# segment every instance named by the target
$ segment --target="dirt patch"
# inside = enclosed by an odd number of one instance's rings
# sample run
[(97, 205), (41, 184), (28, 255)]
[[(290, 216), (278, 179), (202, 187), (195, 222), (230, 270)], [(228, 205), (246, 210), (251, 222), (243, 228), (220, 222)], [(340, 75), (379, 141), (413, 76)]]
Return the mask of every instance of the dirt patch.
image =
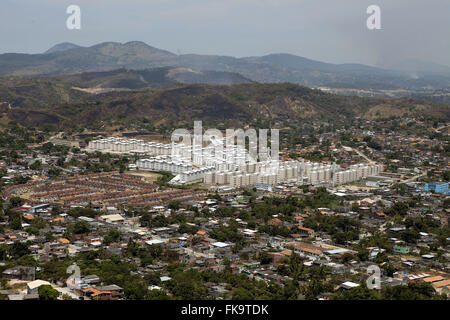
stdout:
[(146, 181), (152, 182), (156, 181), (158, 178), (158, 177), (162, 176), (161, 174), (153, 172), (143, 171), (134, 171), (130, 172), (126, 172), (130, 174), (144, 177)]

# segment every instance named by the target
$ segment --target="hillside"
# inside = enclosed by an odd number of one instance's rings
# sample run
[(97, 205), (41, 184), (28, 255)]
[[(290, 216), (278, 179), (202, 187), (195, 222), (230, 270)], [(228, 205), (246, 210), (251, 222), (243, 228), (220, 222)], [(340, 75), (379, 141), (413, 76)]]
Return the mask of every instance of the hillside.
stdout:
[(52, 47), (45, 52), (45, 54), (53, 53), (56, 52), (60, 52), (76, 48), (78, 48), (82, 47), (75, 44), (66, 42), (62, 43), (60, 43)]
[(424, 70), (413, 75), (408, 72), (386, 70), (359, 64), (333, 64), (316, 61), (293, 55), (285, 54), (273, 54), (261, 57), (238, 58), (226, 56), (190, 54), (179, 55), (153, 47), (138, 41), (123, 43), (107, 42), (89, 47), (81, 47), (69, 43), (59, 44), (42, 54), (20, 54), (10, 53), (0, 55), (0, 76), (14, 75), (23, 76), (70, 74), (89, 72), (109, 71), (121, 68), (132, 69), (142, 69), (168, 67), (191, 69), (198, 71), (208, 71), (236, 73), (252, 81), (269, 83), (290, 82), (312, 87), (321, 86), (357, 88), (364, 88), (393, 89), (397, 88), (410, 89), (419, 89), (427, 87), (437, 89), (450, 87), (450, 72), (445, 67), (441, 71), (433, 69), (431, 73)]
[[(229, 121), (234, 125), (258, 121), (266, 121), (282, 123), (294, 123), (311, 119), (338, 120), (352, 117), (377, 118), (396, 116), (432, 117), (449, 120), (449, 107), (424, 100), (409, 98), (394, 99), (374, 98), (365, 98), (330, 94), (293, 84), (271, 84), (251, 83), (228, 85), (184, 84), (176, 83), (166, 87), (129, 89), (125, 91), (114, 91), (105, 93), (93, 94), (74, 89), (81, 81), (90, 85), (101, 85), (100, 77), (87, 74), (67, 77), (52, 77), (27, 79), (13, 78), (0, 78), (0, 108), (4, 120), (13, 120), (23, 125), (32, 126), (47, 124), (70, 127), (102, 121), (107, 122), (147, 121), (156, 125), (165, 125), (174, 124), (178, 126), (187, 125), (198, 119), (212, 123), (219, 123)], [(113, 80), (115, 75), (123, 75), (123, 70), (109, 73)], [(103, 79), (109, 79), (106, 74), (102, 74)]]
[(250, 83), (252, 81), (236, 73), (227, 72), (205, 71), (199, 71), (186, 68), (166, 67), (158, 68), (138, 70), (133, 70), (121, 69), (103, 72), (88, 72), (74, 75), (50, 77), (62, 82), (67, 83), (83, 88), (110, 88), (133, 89), (137, 89), (150, 87), (157, 88), (179, 83), (204, 83), (230, 85), (228, 84)]

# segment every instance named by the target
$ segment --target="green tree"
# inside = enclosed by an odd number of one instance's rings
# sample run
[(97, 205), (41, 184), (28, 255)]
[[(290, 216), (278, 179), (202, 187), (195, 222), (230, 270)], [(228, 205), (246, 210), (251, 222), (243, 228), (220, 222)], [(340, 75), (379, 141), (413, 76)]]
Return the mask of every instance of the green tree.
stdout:
[(408, 230), (404, 230), (400, 235), (400, 238), (406, 242), (415, 244), (420, 237), (420, 235), (416, 230), (410, 229), (406, 229)]
[(400, 286), (402, 285), (391, 287), (387, 287), (384, 292), (383, 298), (389, 300), (424, 300), (431, 299), (437, 297), (436, 293), (433, 287), (428, 283), (408, 283), (408, 286)]
[(83, 234), (89, 232), (89, 226), (88, 222), (84, 221), (77, 221), (74, 226), (73, 231), (76, 234)]
[(121, 232), (116, 229), (110, 229), (108, 233), (104, 238), (104, 243), (107, 245), (111, 243), (119, 241), (121, 238)]
[(148, 300), (169, 300), (171, 299), (165, 292), (160, 290), (154, 289), (155, 290), (150, 290), (146, 298)]
[(387, 263), (385, 263), (382, 267), (382, 268), (386, 274), (390, 277), (392, 277), (395, 272), (397, 271), (394, 265)]
[(56, 167), (52, 166), (48, 171), (48, 175), (51, 177), (57, 177), (61, 174), (62, 170)]
[(168, 208), (174, 210), (178, 210), (180, 207), (180, 202), (178, 201), (172, 201), (168, 204)]
[(14, 242), (10, 249), (10, 254), (16, 259), (29, 254), (30, 252), (29, 248), (28, 247), (28, 243), (18, 242)]
[(19, 197), (11, 197), (9, 201), (11, 207), (18, 207), (22, 205), (25, 201), (25, 200)]
[(408, 207), (407, 203), (403, 202), (396, 202), (393, 206), (386, 211), (386, 213), (387, 213), (394, 216), (395, 215), (405, 216), (408, 211), (409, 207)]
[(29, 167), (31, 170), (35, 170), (37, 171), (42, 169), (42, 166), (41, 161), (37, 160), (36, 161), (32, 163)]
[(360, 261), (367, 261), (369, 257), (369, 251), (367, 249), (363, 248), (358, 251), (357, 256), (358, 257)]
[(259, 260), (261, 264), (268, 264), (272, 262), (273, 261), (273, 257), (269, 254), (266, 252), (261, 252), (259, 255)]
[(57, 300), (58, 296), (59, 296), (59, 292), (51, 286), (49, 285), (43, 285), (38, 288), (39, 299), (42, 300)]
[(233, 292), (232, 299), (235, 300), (253, 300), (254, 296), (253, 296), (252, 292), (244, 288), (240, 287), (238, 288), (236, 288)]
[(14, 230), (21, 230), (22, 228), (22, 219), (20, 214), (19, 213), (15, 213), (11, 215), (9, 219), (9, 226)]

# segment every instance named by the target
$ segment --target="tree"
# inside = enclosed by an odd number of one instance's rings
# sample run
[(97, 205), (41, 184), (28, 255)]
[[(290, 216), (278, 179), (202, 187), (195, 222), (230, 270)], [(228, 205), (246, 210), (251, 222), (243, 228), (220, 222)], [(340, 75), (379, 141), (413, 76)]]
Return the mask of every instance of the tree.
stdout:
[(374, 290), (371, 290), (364, 286), (360, 286), (358, 287), (347, 290), (344, 290), (338, 293), (333, 294), (331, 297), (332, 300), (376, 300), (380, 299), (379, 293)]
[(303, 291), (306, 299), (311, 300), (317, 297), (320, 293), (325, 291), (326, 290), (322, 280), (314, 279), (310, 280), (304, 288), (303, 286)]
[(178, 201), (172, 201), (168, 204), (168, 208), (174, 210), (178, 210), (180, 207), (180, 202)]
[(431, 299), (437, 296), (435, 291), (433, 287), (428, 283), (408, 283), (408, 286), (402, 286), (400, 285), (392, 287), (386, 287), (383, 298), (389, 300), (424, 300)]
[(59, 292), (51, 286), (49, 285), (43, 285), (38, 288), (39, 299), (42, 300), (57, 300), (57, 299), (59, 296)]
[(259, 255), (259, 260), (261, 264), (268, 264), (272, 262), (273, 261), (273, 257), (269, 254), (266, 252), (261, 252)]
[(104, 238), (104, 243), (107, 245), (111, 243), (119, 241), (121, 237), (121, 232), (116, 229), (111, 229), (108, 233)]
[(29, 167), (31, 170), (35, 170), (37, 171), (42, 169), (42, 166), (41, 161), (37, 160), (36, 161), (32, 163)]
[(189, 225), (185, 223), (182, 223), (179, 228), (178, 231), (179, 233), (183, 234), (185, 233), (194, 234), (198, 231), (198, 227), (196, 226)]
[(11, 228), (11, 229), (16, 230), (21, 230), (22, 228), (22, 222), (21, 215), (18, 213), (14, 213), (11, 217), (10, 215), (9, 224)]
[(392, 277), (395, 272), (396, 272), (396, 268), (392, 264), (386, 263), (382, 266), (382, 268), (386, 274), (387, 276)]
[(2, 244), (1, 246), (0, 244), (0, 260), (6, 260), (8, 251), (8, 246), (6, 244)]
[(54, 240), (54, 237), (52, 232), (50, 231), (49, 231), (45, 234), (45, 238), (47, 242), (50, 242)]
[(171, 298), (164, 292), (160, 290), (154, 289), (150, 291), (149, 292), (146, 298), (148, 300), (170, 300)]
[(240, 287), (238, 288), (236, 288), (233, 292), (232, 300), (253, 300), (254, 297), (253, 296), (252, 292), (244, 288)]
[(393, 215), (396, 215), (405, 216), (408, 211), (408, 207), (409, 208), (407, 204), (403, 202), (397, 202), (389, 209), (388, 209), (386, 213)]
[(63, 300), (73, 300), (75, 299), (71, 296), (67, 294), (63, 294), (62, 297)]
[(14, 208), (14, 207), (18, 207), (22, 205), (25, 202), (24, 199), (23, 199), (19, 197), (12, 197), (11, 199), (10, 197), (9, 203), (10, 201), (10, 206)]
[(29, 254), (30, 252), (28, 247), (28, 243), (16, 242), (14, 242), (10, 249), (10, 254), (16, 259)]
[(303, 265), (300, 256), (294, 252), (292, 252), (289, 258), (289, 263), (288, 267), (289, 275), (295, 279), (297, 279), (299, 275), (303, 270)]
[(400, 238), (406, 242), (409, 243), (416, 243), (418, 238), (420, 238), (420, 234), (415, 230), (411, 229), (407, 229), (400, 234)]
[(443, 179), (446, 181), (450, 181), (450, 171), (448, 170), (444, 172), (443, 175)]
[(298, 284), (295, 282), (291, 280), (287, 280), (283, 288), (283, 298), (287, 300), (296, 300), (298, 295)]
[(147, 286), (143, 283), (142, 279), (135, 277), (137, 278), (129, 278), (124, 285), (124, 293), (127, 298), (127, 299), (134, 300), (140, 300), (144, 299), (147, 294)]
[(171, 262), (175, 262), (179, 260), (179, 256), (178, 252), (177, 252), (173, 250), (165, 250), (164, 253), (164, 255), (167, 261)]
[(369, 257), (369, 251), (367, 249), (363, 248), (364, 249), (359, 250), (357, 254), (357, 258), (358, 257), (360, 261), (367, 261)]
[(57, 162), (57, 166), (62, 167), (64, 166), (65, 161), (65, 157), (62, 157), (58, 158)]
[(88, 232), (89, 230), (89, 224), (85, 221), (79, 221), (75, 223), (73, 232), (76, 234), (83, 234)]
[(56, 167), (52, 166), (48, 171), (48, 175), (51, 177), (57, 177), (61, 174), (62, 170)]

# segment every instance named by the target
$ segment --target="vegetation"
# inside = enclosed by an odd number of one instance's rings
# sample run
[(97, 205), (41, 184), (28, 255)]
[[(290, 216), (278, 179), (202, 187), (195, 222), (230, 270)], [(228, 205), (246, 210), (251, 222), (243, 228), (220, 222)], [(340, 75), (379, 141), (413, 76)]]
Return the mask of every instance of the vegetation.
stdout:
[(59, 298), (59, 292), (55, 289), (51, 287), (53, 286), (47, 285), (43, 285), (38, 288), (39, 300), (57, 300), (58, 296)]

